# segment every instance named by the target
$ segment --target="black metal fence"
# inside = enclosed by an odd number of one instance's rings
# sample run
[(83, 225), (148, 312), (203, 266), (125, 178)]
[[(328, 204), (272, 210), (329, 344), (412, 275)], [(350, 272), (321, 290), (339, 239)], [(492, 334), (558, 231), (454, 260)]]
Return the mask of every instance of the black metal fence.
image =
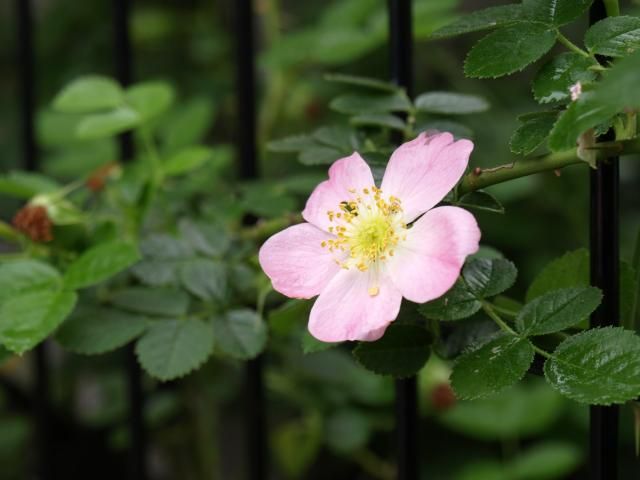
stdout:
[[(593, 327), (619, 324), (618, 245), (618, 159), (614, 157), (591, 172), (591, 283), (604, 291), (604, 300), (590, 321)], [(256, 105), (255, 44), (252, 0), (237, 0), (233, 2), (235, 10), (236, 72), (238, 126), (237, 130), (238, 170), (241, 178), (250, 179), (259, 176), (256, 140)], [(21, 138), (23, 165), (26, 170), (38, 170), (38, 155), (34, 130), (34, 108), (36, 103), (32, 5), (32, 0), (15, 0), (15, 8), (17, 28), (21, 118)], [(246, 365), (246, 413), (248, 476), (249, 480), (261, 480), (269, 477), (267, 438), (267, 412), (263, 378), (263, 359), (259, 357)], [(53, 458), (56, 441), (50, 410), (47, 344), (43, 343), (33, 353), (34, 384), (32, 406), (35, 425), (37, 456), (36, 477), (45, 480), (57, 478)], [(414, 480), (419, 478), (419, 456), (429, 454), (419, 450), (416, 378), (396, 381), (396, 439), (398, 480)], [(388, 0), (390, 68), (392, 80), (412, 95), (413, 83), (412, 0)], [(590, 474), (592, 480), (612, 480), (617, 478), (618, 422), (618, 406), (599, 407), (591, 407), (591, 459)], [(128, 347), (124, 369), (128, 378), (130, 449), (130, 479), (142, 480), (148, 478), (146, 458), (147, 444), (144, 422), (144, 397), (140, 371), (132, 347)], [(113, 18), (114, 74), (123, 85), (131, 84), (133, 55), (128, 26), (132, 0), (112, 0)], [(120, 151), (123, 161), (133, 157), (133, 143), (129, 134), (120, 137)], [(604, 2), (597, 0), (591, 10), (591, 24), (605, 17)], [(428, 478), (428, 472), (423, 472), (423, 478)]]

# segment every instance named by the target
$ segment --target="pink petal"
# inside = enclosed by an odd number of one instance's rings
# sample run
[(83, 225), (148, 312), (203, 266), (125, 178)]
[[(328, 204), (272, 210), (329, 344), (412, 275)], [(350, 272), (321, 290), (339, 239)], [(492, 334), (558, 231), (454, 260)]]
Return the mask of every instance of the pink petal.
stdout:
[(353, 188), (361, 193), (363, 188), (369, 188), (375, 184), (369, 165), (356, 152), (351, 155), (333, 163), (329, 170), (329, 180), (320, 183), (314, 190), (308, 200), (302, 215), (305, 220), (328, 232), (330, 224), (327, 211), (339, 211), (340, 202), (354, 200), (354, 194), (348, 191)]
[(271, 280), (275, 290), (289, 297), (298, 298), (310, 298), (319, 294), (323, 289), (338, 272), (340, 268), (334, 261), (335, 255), (321, 246), (321, 242), (334, 237), (308, 223), (304, 223), (292, 226), (270, 237), (261, 247), (259, 253), (259, 261), (263, 270)]
[(427, 212), (407, 231), (407, 240), (397, 247), (394, 257), (388, 259), (388, 271), (394, 283), (404, 297), (413, 302), (422, 303), (438, 298), (451, 288), (459, 275), (466, 257), (477, 251), (480, 238), (480, 231), (474, 216), (462, 208), (446, 206), (436, 208)]
[(411, 222), (421, 214), (435, 206), (456, 184), (463, 174), (467, 166), (470, 154), (473, 149), (473, 143), (468, 140), (453, 141), (453, 136), (449, 133), (437, 133), (429, 135), (422, 133), (415, 139), (400, 146), (392, 155), (385, 172), (381, 187), (385, 196), (395, 196), (401, 200), (406, 222)]
[(380, 273), (377, 284), (380, 290), (376, 296), (369, 295), (369, 289), (372, 285), (374, 275), (370, 272), (362, 272), (354, 268), (347, 270), (341, 270), (322, 292), (316, 301), (310, 313), (309, 328), (310, 333), (319, 340), (327, 342), (336, 342), (348, 340), (360, 340), (369, 341), (376, 340), (382, 336), (386, 328), (398, 315), (402, 298), (400, 293), (384, 273)]

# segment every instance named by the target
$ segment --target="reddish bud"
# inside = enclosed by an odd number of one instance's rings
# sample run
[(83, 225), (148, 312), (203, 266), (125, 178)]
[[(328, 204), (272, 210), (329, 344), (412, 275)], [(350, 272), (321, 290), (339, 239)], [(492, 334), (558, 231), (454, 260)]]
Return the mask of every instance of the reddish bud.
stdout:
[(28, 236), (35, 242), (48, 242), (53, 239), (52, 232), (52, 222), (47, 213), (47, 209), (41, 205), (34, 205), (28, 204), (17, 212), (12, 221), (16, 229)]
[(449, 409), (455, 405), (457, 399), (453, 390), (448, 383), (441, 383), (434, 387), (430, 394), (431, 398), (431, 402), (433, 406), (436, 410), (441, 412)]
[(88, 189), (94, 192), (98, 192), (102, 190), (105, 185), (107, 180), (117, 172), (119, 165), (115, 162), (111, 162), (104, 165), (93, 171), (86, 181), (85, 184)]
[(482, 169), (479, 167), (475, 167), (473, 171), (474, 175), (479, 176), (482, 174)]

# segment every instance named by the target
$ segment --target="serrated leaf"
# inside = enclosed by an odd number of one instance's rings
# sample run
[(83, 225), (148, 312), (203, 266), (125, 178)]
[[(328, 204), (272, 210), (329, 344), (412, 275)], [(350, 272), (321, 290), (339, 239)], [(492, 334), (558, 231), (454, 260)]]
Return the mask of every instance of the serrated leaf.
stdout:
[(64, 276), (64, 283), (66, 288), (71, 289), (85, 288), (104, 281), (129, 267), (139, 260), (140, 256), (137, 248), (133, 245), (120, 241), (103, 243), (89, 249), (73, 262), (69, 266)]
[(150, 82), (139, 83), (127, 88), (125, 92), (125, 97), (129, 106), (138, 113), (141, 122), (145, 123), (168, 110), (174, 100), (175, 94), (172, 86), (165, 82), (156, 81)]
[(531, 153), (544, 143), (555, 123), (557, 118), (557, 112), (545, 112), (546, 114), (527, 119), (524, 123), (517, 128), (510, 140), (510, 150), (516, 154), (527, 155)]
[(16, 353), (21, 354), (35, 346), (47, 337), (60, 325), (73, 309), (77, 300), (77, 295), (73, 292), (63, 291), (59, 292), (45, 291), (35, 291), (12, 297), (3, 303), (0, 309), (0, 342), (8, 349)]
[(142, 283), (148, 286), (172, 286), (178, 284), (178, 274), (179, 268), (182, 264), (184, 260), (174, 260), (151, 259), (147, 260), (143, 260), (135, 264), (131, 269), (131, 273)]
[(451, 92), (437, 91), (423, 93), (417, 97), (415, 101), (415, 105), (417, 109), (424, 112), (450, 115), (465, 114), (469, 114), (483, 112), (489, 109), (490, 105), (484, 98), (476, 95)]
[(411, 110), (411, 103), (403, 93), (392, 93), (383, 95), (363, 94), (346, 94), (338, 97), (331, 101), (330, 106), (332, 109), (341, 113), (352, 114), (386, 113), (393, 112), (405, 112)]
[(125, 345), (142, 334), (148, 325), (147, 319), (138, 315), (131, 314), (113, 309), (95, 306), (89, 307), (81, 306), (62, 325), (56, 335), (56, 339), (66, 350), (77, 353), (89, 355), (106, 353)]
[(516, 317), (516, 327), (521, 334), (527, 336), (543, 335), (563, 330), (577, 324), (586, 319), (595, 310), (602, 300), (602, 294), (599, 289), (592, 287), (584, 287), (580, 288), (569, 288), (552, 291), (545, 294), (526, 304)]
[(462, 280), (458, 280), (450, 290), (441, 297), (433, 301), (425, 303), (418, 308), (419, 313), (427, 318), (442, 321), (449, 321), (458, 320), (469, 317), (481, 309), (482, 305), (477, 299), (475, 295), (469, 290)]
[(478, 191), (471, 192), (464, 195), (460, 198), (457, 204), (462, 207), (503, 214), (505, 211), (504, 206), (491, 194), (482, 190), (476, 190)]
[[(578, 136), (589, 129), (608, 122), (613, 116), (627, 108), (640, 108), (640, 89), (636, 88), (640, 80), (640, 49), (629, 56), (620, 60), (613, 65), (604, 78), (593, 91), (583, 92), (577, 101), (571, 103), (568, 108), (560, 117), (550, 135), (549, 145), (552, 150), (559, 151), (575, 147)], [(622, 96), (620, 92), (626, 92)]]
[(313, 132), (313, 139), (320, 144), (335, 148), (349, 154), (353, 152), (358, 146), (354, 130), (343, 125), (336, 125), (332, 126), (324, 126), (317, 129)]
[(163, 174), (167, 176), (173, 176), (185, 174), (200, 167), (212, 158), (214, 153), (210, 147), (202, 146), (190, 146), (170, 156), (167, 160), (163, 162), (162, 167)]
[(141, 122), (141, 118), (137, 112), (130, 107), (124, 106), (107, 112), (101, 113), (90, 114), (83, 118), (78, 124), (75, 132), (78, 139), (86, 140), (110, 137), (127, 131), (138, 126)]
[(65, 87), (56, 96), (53, 101), (53, 108), (64, 113), (85, 113), (114, 108), (121, 106), (124, 100), (124, 94), (119, 84), (110, 78), (96, 75), (89, 75), (78, 78)]
[(545, 363), (544, 372), (549, 383), (562, 394), (581, 403), (605, 405), (623, 402), (640, 397), (640, 338), (633, 332), (619, 328), (610, 327), (589, 330), (570, 337), (558, 346), (549, 360)]
[(48, 264), (37, 260), (25, 259), (7, 261), (0, 264), (0, 303), (22, 293), (44, 290), (54, 291), (59, 289), (62, 285), (62, 278), (58, 271)]
[(590, 6), (593, 0), (523, 0), (522, 9), (522, 16), (528, 20), (542, 22), (558, 26), (564, 25), (573, 21), (583, 14)]
[(231, 240), (228, 233), (219, 225), (191, 219), (182, 219), (178, 225), (180, 233), (189, 246), (201, 254), (216, 257), (224, 255), (227, 251), (231, 243)]
[(588, 83), (596, 79), (596, 74), (588, 68), (594, 65), (594, 60), (583, 56), (573, 52), (565, 52), (553, 58), (540, 69), (533, 80), (532, 88), (534, 97), (538, 102), (543, 103), (566, 101), (570, 100), (570, 87), (579, 81), (582, 83)]
[(616, 16), (606, 18), (596, 23), (589, 28), (585, 35), (585, 45), (591, 53), (604, 55), (610, 57), (622, 57), (626, 56), (640, 48), (640, 18), (628, 16)]
[(111, 297), (110, 300), (113, 305), (124, 310), (151, 315), (175, 317), (181, 316), (187, 313), (189, 305), (189, 296), (184, 292), (180, 290), (169, 288), (160, 288), (131, 287), (114, 292)]
[(215, 351), (236, 359), (247, 360), (255, 357), (264, 349), (267, 339), (267, 329), (264, 320), (254, 311), (247, 309), (230, 310), (223, 315), (217, 316), (213, 318), (213, 322), (215, 334)]
[(521, 5), (516, 4), (505, 5), (497, 6), (475, 11), (435, 31), (432, 35), (433, 38), (443, 38), (450, 37), (472, 32), (484, 30), (501, 26), (516, 22), (520, 19), (521, 11)]
[(183, 231), (182, 222), (187, 222), (191, 228), (191, 222), (187, 220), (182, 220), (179, 225), (182, 235), (186, 237), (184, 240), (168, 234), (152, 234), (141, 240), (140, 249), (145, 258), (148, 257), (156, 259), (163, 259), (172, 260), (188, 258), (193, 256), (194, 251), (190, 244), (191, 239), (189, 236), (191, 231)]
[(534, 299), (546, 293), (563, 288), (588, 286), (589, 282), (589, 251), (583, 248), (569, 252), (547, 264), (535, 278), (529, 287), (526, 296), (526, 302), (530, 302)]
[(350, 122), (352, 125), (359, 126), (372, 126), (388, 128), (400, 131), (405, 131), (406, 125), (402, 119), (392, 114), (363, 114), (351, 117)]
[(223, 262), (207, 259), (194, 259), (185, 263), (180, 270), (180, 277), (183, 285), (189, 292), (203, 300), (208, 301), (223, 301), (227, 293), (227, 273)]
[(162, 320), (154, 322), (145, 334), (136, 343), (136, 355), (143, 369), (152, 376), (160, 380), (165, 381), (181, 377), (196, 369), (205, 362), (212, 353), (214, 338), (213, 330), (210, 324), (199, 320), (190, 318), (185, 320)]
[(362, 342), (353, 350), (353, 354), (361, 365), (372, 372), (383, 375), (390, 375), (396, 377), (407, 377), (415, 374), (424, 366), (430, 355), (430, 346), (433, 341), (431, 334), (424, 328), (413, 325), (404, 325), (398, 324), (389, 326), (382, 338), (374, 342)]
[(528, 340), (512, 335), (502, 335), (475, 349), (465, 353), (456, 359), (451, 376), (451, 382), (457, 396), (463, 399), (473, 399), (482, 398), (501, 391), (519, 381), (525, 374), (533, 361), (534, 349)]
[(398, 86), (390, 82), (386, 82), (375, 78), (351, 75), (347, 74), (326, 74), (324, 77), (326, 81), (339, 83), (381, 91), (394, 92), (400, 90)]
[(520, 23), (513, 26), (500, 28), (483, 38), (471, 49), (465, 61), (464, 71), (468, 77), (477, 78), (493, 78), (513, 73), (519, 71), (540, 58), (552, 48), (556, 40), (556, 34), (554, 30), (545, 25), (537, 23)]
[(463, 269), (462, 275), (467, 285), (475, 295), (484, 298), (495, 296), (511, 287), (515, 282), (517, 275), (517, 270), (513, 263), (508, 260), (501, 258), (490, 259), (484, 258), (482, 259), (475, 259), (467, 263)]

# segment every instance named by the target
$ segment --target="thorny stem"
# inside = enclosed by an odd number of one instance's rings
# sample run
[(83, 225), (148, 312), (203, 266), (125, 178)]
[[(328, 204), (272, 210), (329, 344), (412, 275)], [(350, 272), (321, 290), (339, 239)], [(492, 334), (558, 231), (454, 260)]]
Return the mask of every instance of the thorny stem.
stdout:
[(590, 54), (573, 43), (558, 30), (556, 32), (557, 40), (565, 46), (570, 50), (586, 58), (591, 58)]
[[(513, 163), (490, 169), (476, 169), (464, 177), (458, 189), (458, 194), (461, 195), (496, 184), (537, 173), (556, 170), (574, 164), (587, 163), (577, 157), (577, 149), (555, 152), (540, 156), (519, 160)], [(612, 156), (619, 156), (640, 153), (640, 138), (613, 142), (600, 143), (596, 149), (597, 159), (602, 160)]]

